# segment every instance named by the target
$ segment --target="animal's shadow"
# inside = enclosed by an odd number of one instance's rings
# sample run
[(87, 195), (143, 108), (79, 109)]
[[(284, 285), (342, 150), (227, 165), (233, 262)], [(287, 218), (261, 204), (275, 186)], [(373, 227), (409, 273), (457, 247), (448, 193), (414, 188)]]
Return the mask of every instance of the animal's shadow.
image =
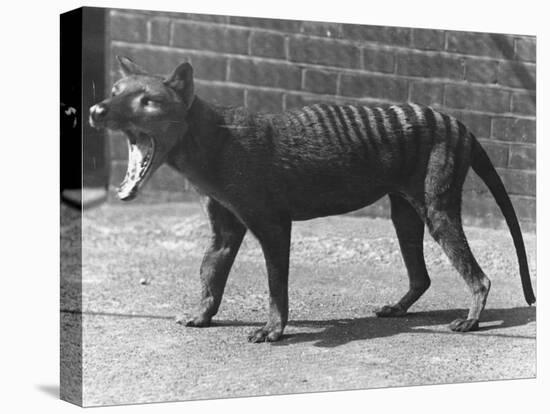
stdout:
[[(479, 330), (475, 332), (459, 333), (452, 332), (447, 326), (452, 320), (467, 314), (467, 309), (454, 309), (427, 311), (410, 313), (402, 317), (386, 318), (379, 318), (373, 315), (368, 317), (324, 320), (291, 320), (288, 326), (300, 328), (314, 328), (316, 332), (285, 333), (280, 341), (271, 343), (275, 346), (286, 346), (298, 343), (313, 342), (313, 346), (332, 348), (355, 341), (386, 337), (403, 333), (429, 333), (463, 335), (474, 335), (478, 333), (495, 337), (512, 338), (535, 339), (535, 335), (529, 336), (499, 332), (490, 332), (494, 330), (525, 325), (536, 320), (536, 307), (526, 307), (517, 308), (485, 309), (481, 317)], [(109, 316), (118, 317), (174, 320), (174, 316), (93, 312), (87, 311), (82, 313), (94, 316)], [(264, 324), (256, 321), (228, 320), (213, 319), (211, 327), (247, 327), (254, 328)], [(80, 311), (64, 310), (61, 312), (80, 314)]]
[[(405, 333), (431, 333), (461, 335), (467, 335), (480, 333), (487, 336), (491, 330), (525, 325), (536, 320), (536, 307), (518, 307), (518, 308), (486, 309), (482, 314), (479, 330), (475, 332), (463, 333), (452, 332), (446, 325), (456, 318), (467, 315), (467, 310), (459, 309), (428, 311), (411, 313), (402, 317), (388, 318), (380, 318), (373, 316), (358, 318), (323, 320), (294, 320), (289, 322), (289, 327), (318, 328), (316, 332), (301, 332), (285, 334), (279, 342), (272, 343), (276, 346), (286, 346), (298, 343), (313, 342), (313, 346), (332, 348), (354, 341), (385, 337)], [(233, 321), (219, 321), (214, 321), (213, 326), (240, 326), (247, 325), (254, 326), (258, 324)], [(516, 338), (535, 339), (535, 336), (525, 336), (500, 332), (493, 332), (490, 336)], [(437, 330), (430, 328), (438, 326)], [(440, 325), (444, 325), (443, 330)]]

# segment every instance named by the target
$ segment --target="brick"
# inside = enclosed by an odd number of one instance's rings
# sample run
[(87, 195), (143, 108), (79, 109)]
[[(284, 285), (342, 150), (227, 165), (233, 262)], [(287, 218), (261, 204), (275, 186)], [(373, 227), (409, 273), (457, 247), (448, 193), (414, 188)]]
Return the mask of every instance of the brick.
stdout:
[(534, 143), (536, 140), (536, 123), (532, 120), (503, 117), (493, 118), (492, 123), (492, 133), (491, 138), (503, 141), (522, 142), (520, 143), (530, 142)]
[(521, 63), (517, 62), (503, 62), (499, 65), (498, 76), (498, 83), (502, 85), (530, 90), (534, 90), (536, 87), (536, 66), (532, 64)]
[(339, 104), (349, 104), (358, 103), (352, 99), (348, 99), (340, 97), (324, 97), (319, 95), (303, 94), (296, 94), (286, 94), (285, 98), (286, 108), (287, 110), (300, 108), (307, 105), (312, 105), (316, 103)]
[(165, 19), (155, 19), (150, 22), (150, 37), (149, 42), (153, 44), (165, 45), (169, 45), (170, 41), (170, 26), (171, 24), (169, 20)]
[[(165, 51), (148, 48), (114, 46), (112, 49), (113, 55), (126, 55), (132, 57), (135, 61), (153, 74), (168, 75), (181, 63), (185, 61), (190, 61), (194, 69), (194, 75), (196, 79), (213, 80), (225, 80), (226, 66), (227, 59), (223, 57), (201, 55), (196, 53), (190, 52), (189, 53), (175, 50), (167, 54)], [(112, 69), (118, 71), (118, 65), (115, 58), (111, 59), (113, 65)]]
[(110, 17), (111, 38), (114, 40), (119, 40), (129, 42), (143, 43), (147, 41), (147, 21), (145, 17), (137, 15), (131, 15), (111, 14)]
[[(314, 95), (309, 95), (305, 96), (301, 94), (286, 94), (284, 98), (285, 102), (285, 109), (290, 110), (300, 108), (304, 106), (320, 102), (322, 98)], [(319, 101), (316, 100), (319, 99)]]
[[(463, 204), (462, 211), (463, 221), (465, 226), (487, 227), (502, 229), (507, 232), (509, 231), (502, 214), (492, 195), (488, 193), (481, 195), (474, 193), (465, 193), (463, 196)], [(536, 227), (535, 218), (535, 206), (534, 197), (510, 196), (512, 203), (520, 221), (522, 232), (535, 231)]]
[(455, 111), (449, 110), (445, 112), (447, 112), (455, 117), (459, 120), (478, 138), (489, 138), (491, 135), (491, 117), (487, 115), (477, 114), (469, 112)]
[(191, 65), (192, 63), (195, 78), (205, 80), (225, 80), (226, 75), (227, 59), (221, 56), (215, 56), (195, 54), (186, 54), (189, 58)]
[(226, 26), (219, 26), (200, 24), (185, 22), (174, 23), (174, 32), (173, 45), (180, 48), (203, 50), (236, 54), (248, 54), (248, 44), (249, 30), (238, 29)]
[(516, 39), (516, 59), (531, 62), (536, 62), (536, 38), (530, 38), (524, 37), (526, 38), (522, 38)]
[(242, 17), (236, 16), (229, 16), (229, 23), (233, 25), (245, 26), (250, 27), (255, 27), (265, 29), (275, 30), (285, 32), (296, 33), (300, 32), (301, 28), (301, 21), (295, 20), (270, 19), (266, 18)]
[(206, 82), (195, 82), (195, 88), (196, 94), (207, 101), (218, 105), (235, 106), (244, 106), (244, 88), (221, 85), (213, 85)]
[(198, 22), (219, 23), (227, 23), (228, 19), (228, 16), (222, 15), (200, 14), (191, 13), (173, 12), (163, 11), (163, 12), (148, 10), (132, 10), (132, 13), (157, 18), (159, 17), (180, 20), (189, 20)]
[(331, 38), (342, 38), (342, 25), (338, 23), (323, 22), (319, 22), (303, 21), (300, 32), (304, 34), (309, 35)]
[(484, 140), (480, 140), (481, 145), (486, 151), (494, 166), (498, 168), (505, 168), (508, 166), (509, 152), (509, 144), (494, 143), (489, 141)]
[(512, 145), (510, 149), (510, 157), (509, 166), (510, 168), (526, 170), (536, 170), (536, 150), (535, 146)]
[(412, 46), (419, 49), (428, 50), (443, 50), (445, 45), (445, 35), (444, 31), (440, 30), (426, 29), (412, 29)]
[(407, 80), (382, 76), (358, 74), (341, 74), (341, 95), (357, 97), (367, 97), (383, 99), (398, 102), (403, 102), (407, 100), (408, 90), (408, 85)]
[(296, 90), (300, 89), (301, 83), (301, 71), (299, 67), (283, 63), (276, 63), (263, 61), (239, 59), (235, 59), (230, 62), (230, 75), (229, 80), (235, 82), (246, 84)]
[(467, 85), (447, 85), (445, 89), (445, 105), (452, 108), (461, 109), (469, 109), (500, 113), (508, 112), (510, 108), (510, 92), (494, 88), (466, 86)]
[(483, 181), (474, 172), (470, 169), (467, 174), (465, 182), (464, 181), (463, 191), (478, 194), (476, 195), (489, 194), (490, 191)]
[(289, 57), (291, 61), (350, 68), (360, 68), (360, 49), (356, 46), (335, 41), (328, 39), (301, 37), (292, 37), (289, 43)]
[(283, 35), (269, 32), (252, 32), (251, 37), (251, 47), (250, 54), (256, 56), (276, 58), (285, 58), (285, 38)]
[(536, 177), (534, 172), (514, 170), (504, 170), (500, 169), (498, 171), (506, 189), (509, 194), (513, 195), (536, 196)]
[(424, 82), (412, 82), (411, 87), (409, 100), (414, 103), (417, 103), (427, 105), (441, 105), (443, 102), (443, 94), (444, 88), (443, 84), (438, 83)]
[(343, 24), (342, 29), (343, 37), (359, 41), (371, 41), (389, 45), (406, 46), (410, 45), (411, 29), (399, 27), (377, 26), (358, 25), (348, 24)]
[(435, 78), (433, 77), (462, 80), (464, 77), (464, 58), (451, 57), (439, 55), (427, 55), (419, 53), (402, 53), (397, 56), (397, 73), (403, 75)]
[(228, 16), (220, 15), (201, 14), (189, 13), (170, 13), (174, 17), (183, 20), (190, 20), (199, 22), (218, 23), (227, 23), (229, 19)]
[(384, 50), (365, 48), (363, 51), (363, 68), (369, 71), (387, 73), (393, 73), (395, 66), (395, 57), (394, 53), (388, 50)]
[(117, 55), (122, 55), (130, 57), (138, 64), (151, 73), (155, 74), (166, 75), (170, 74), (181, 61), (185, 60), (187, 56), (178, 52), (172, 53), (168, 53), (158, 50), (134, 46), (120, 46), (116, 45), (112, 47), (113, 58), (111, 60), (113, 70), (118, 71), (119, 66), (117, 60), (113, 57)]
[(333, 72), (329, 72), (316, 70), (308, 70), (310, 69), (304, 71), (304, 79), (303, 90), (310, 92), (324, 94), (330, 94), (335, 95), (337, 86), (337, 74)]
[(493, 84), (497, 83), (497, 78), (498, 62), (493, 60), (471, 59), (466, 59), (466, 65), (465, 78), (467, 81), (481, 83), (489, 84)]
[(283, 93), (275, 91), (269, 91), (249, 89), (246, 95), (246, 105), (249, 110), (256, 112), (264, 112), (277, 113), (282, 111)]
[(536, 92), (530, 92), (526, 93), (524, 92), (514, 92), (512, 95), (512, 112), (524, 115), (536, 115)]
[(517, 215), (520, 218), (523, 231), (528, 231), (529, 226), (524, 226), (529, 222), (536, 223), (536, 197), (526, 197), (510, 196), (511, 200)]
[(498, 34), (493, 34), (466, 32), (457, 32), (451, 31), (447, 33), (447, 50), (453, 52), (504, 59), (513, 59), (514, 53), (513, 39), (509, 36)]
[(492, 196), (487, 192), (479, 193), (475, 191), (464, 191), (463, 196), (462, 209), (463, 223), (467, 226), (474, 226), (497, 227), (503, 224), (503, 218)]

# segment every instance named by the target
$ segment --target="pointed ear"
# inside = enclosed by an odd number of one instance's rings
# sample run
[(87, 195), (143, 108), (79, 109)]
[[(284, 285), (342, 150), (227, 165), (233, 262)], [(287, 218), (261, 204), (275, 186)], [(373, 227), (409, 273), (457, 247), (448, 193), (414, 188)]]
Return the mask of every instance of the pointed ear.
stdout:
[(116, 57), (119, 63), (119, 68), (121, 75), (125, 77), (132, 75), (144, 75), (148, 73), (145, 70), (133, 62), (130, 58), (123, 56), (117, 56)]
[(165, 80), (165, 84), (176, 91), (184, 100), (190, 107), (193, 99), (194, 93), (193, 68), (190, 63), (184, 62), (178, 66), (170, 76)]

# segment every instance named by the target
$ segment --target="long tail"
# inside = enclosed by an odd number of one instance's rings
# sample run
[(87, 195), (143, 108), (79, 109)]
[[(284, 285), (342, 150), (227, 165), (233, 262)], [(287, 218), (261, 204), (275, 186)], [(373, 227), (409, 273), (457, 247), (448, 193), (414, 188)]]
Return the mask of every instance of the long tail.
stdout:
[(536, 301), (531, 282), (526, 253), (522, 235), (516, 214), (510, 199), (500, 178), (487, 154), (475, 137), (471, 133), (472, 143), (472, 167), (476, 174), (482, 179), (489, 189), (496, 201), (503, 214), (510, 231), (515, 247), (518, 259), (520, 275), (524, 294), (526, 301), (530, 305)]

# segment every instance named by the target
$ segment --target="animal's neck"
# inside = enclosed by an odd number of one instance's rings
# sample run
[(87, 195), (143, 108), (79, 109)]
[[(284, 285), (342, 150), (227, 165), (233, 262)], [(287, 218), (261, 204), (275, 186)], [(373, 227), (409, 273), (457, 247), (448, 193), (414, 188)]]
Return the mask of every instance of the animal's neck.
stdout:
[(223, 129), (219, 126), (223, 124), (223, 116), (217, 108), (196, 96), (186, 116), (187, 129), (180, 138), (168, 160), (168, 164), (177, 170), (191, 178), (193, 176), (206, 174), (215, 164), (220, 147), (220, 140), (223, 139)]

